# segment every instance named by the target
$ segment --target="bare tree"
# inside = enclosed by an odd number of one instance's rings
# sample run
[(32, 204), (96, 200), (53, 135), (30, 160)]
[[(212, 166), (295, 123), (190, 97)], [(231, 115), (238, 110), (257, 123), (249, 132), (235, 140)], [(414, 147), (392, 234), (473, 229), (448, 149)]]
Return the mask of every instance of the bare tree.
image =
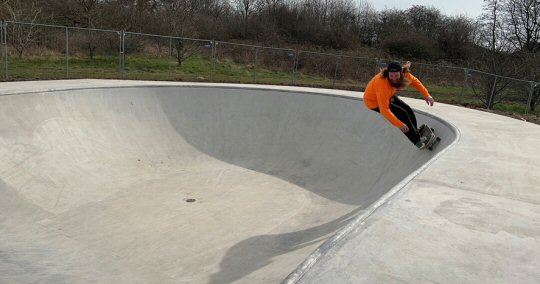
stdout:
[(433, 7), (429, 7), (418, 5), (414, 5), (406, 11), (410, 25), (416, 32), (420, 32), (433, 39), (437, 39), (439, 35), (439, 28), (443, 19), (443, 18), (439, 10)]
[(504, 6), (505, 18), (506, 18), (509, 31), (508, 38), (515, 48), (522, 51), (531, 52), (536, 52), (540, 47), (540, 1), (536, 0), (508, 0)]
[(230, 19), (230, 15), (231, 9), (229, 0), (205, 0), (205, 2), (202, 6), (199, 12), (199, 16), (195, 19), (195, 25), (197, 29), (198, 34), (204, 38), (208, 38), (217, 39), (221, 40), (226, 39), (227, 31), (230, 28), (227, 24)]
[[(515, 76), (514, 70), (516, 70), (517, 61), (508, 54), (512, 51), (511, 45), (508, 40), (506, 24), (503, 16), (504, 0), (484, 0), (484, 8), (485, 13), (481, 16), (481, 21), (482, 25), (480, 30), (479, 45), (484, 47), (481, 60), (486, 64), (489, 73), (506, 76)], [(481, 76), (478, 84), (478, 88), (474, 90), (478, 98), (483, 101), (488, 109), (492, 109), (496, 102), (495, 98), (508, 86), (509, 82), (493, 76)]]
[(325, 6), (326, 18), (323, 24), (328, 30), (326, 37), (331, 40), (329, 43), (332, 47), (341, 49), (350, 46), (356, 42), (356, 39), (353, 33), (354, 32), (357, 14), (357, 10), (352, 0), (332, 0), (329, 4), (326, 0)]
[(261, 9), (264, 9), (270, 18), (275, 21), (277, 19), (275, 18), (279, 11), (285, 4), (286, 3), (282, 0), (260, 0), (261, 4)]
[(481, 22), (477, 44), (485, 49), (482, 54), (483, 58), (488, 67), (488, 71), (492, 73), (509, 75), (511, 74), (505, 74), (506, 71), (514, 68), (510, 68), (512, 61), (508, 59), (507, 53), (512, 51), (512, 47), (508, 40), (507, 31), (505, 23), (502, 16), (503, 10), (503, 1), (499, 0), (484, 0), (484, 9), (485, 13), (481, 15), (480, 22)]
[(370, 2), (361, 1), (358, 7), (356, 21), (357, 35), (360, 39), (361, 43), (370, 46), (374, 46), (377, 41), (378, 36), (377, 31), (378, 13)]
[[(167, 30), (169, 35), (174, 36), (196, 36), (196, 30), (194, 26), (194, 20), (197, 16), (205, 1), (187, 0), (162, 0), (159, 7), (161, 16), (163, 16), (162, 21), (165, 29)], [(190, 41), (177, 40), (174, 46), (176, 50), (176, 58), (179, 66), (182, 66), (185, 60), (194, 55), (195, 55), (197, 50), (201, 49), (200, 45)]]
[[(508, 0), (504, 2), (503, 11), (503, 15), (507, 32), (507, 40), (512, 44), (512, 54), (520, 68), (516, 68), (515, 75), (534, 81), (539, 81), (540, 77), (540, 71), (538, 67), (540, 60), (538, 53), (540, 49), (540, 1), (534, 0)], [(539, 100), (539, 89), (537, 86), (534, 90), (532, 99), (529, 106), (533, 111), (538, 104)]]
[[(67, 0), (63, 1), (57, 0), (51, 0), (46, 2), (50, 13), (55, 13), (55, 17), (59, 23), (70, 26), (76, 26), (86, 28), (103, 28), (111, 18), (114, 18), (112, 14), (112, 9), (106, 9), (110, 1), (98, 0)], [(97, 50), (100, 45), (98, 42), (100, 39), (100, 35), (97, 31), (80, 32), (80, 36), (73, 36), (73, 40), (76, 40), (83, 45), (86, 52), (90, 59), (94, 58)]]
[(63, 24), (71, 26), (76, 26), (88, 28), (100, 28), (106, 20), (107, 16), (111, 16), (103, 8), (108, 2), (101, 0), (67, 0), (63, 1), (59, 0), (51, 0), (46, 3), (50, 13), (54, 13), (58, 21)]
[(198, 12), (197, 7), (198, 9), (197, 1), (193, 0), (161, 0), (161, 13), (164, 17), (163, 19), (165, 22), (165, 27), (170, 35), (183, 36), (194, 33), (193, 20)]
[(480, 39), (479, 45), (487, 47), (491, 52), (498, 52), (507, 51), (509, 48), (508, 42), (506, 40), (506, 32), (502, 18), (503, 1), (499, 0), (484, 0), (484, 6), (483, 8), (485, 12), (481, 17), (481, 22), (483, 23), (482, 36), (478, 39)]
[(444, 17), (438, 32), (438, 42), (439, 48), (444, 52), (446, 60), (461, 60), (467, 62), (467, 59), (473, 54), (472, 42), (474, 41), (475, 29), (475, 24), (471, 19), (461, 16), (455, 17)]
[[(19, 21), (34, 24), (41, 16), (41, 8), (37, 6), (35, 2), (31, 2), (26, 5), (23, 2), (14, 0), (2, 0), (1, 7), (12, 21)], [(37, 27), (33, 25), (28, 25), (14, 24), (10, 27), (13, 32), (10, 40), (17, 52), (19, 60), (22, 57), (24, 52), (27, 47), (36, 40), (37, 31)]]
[(242, 18), (243, 34), (244, 37), (246, 37), (248, 33), (249, 20), (251, 15), (254, 11), (257, 4), (259, 4), (259, 0), (233, 0), (234, 4), (237, 9), (241, 14)]

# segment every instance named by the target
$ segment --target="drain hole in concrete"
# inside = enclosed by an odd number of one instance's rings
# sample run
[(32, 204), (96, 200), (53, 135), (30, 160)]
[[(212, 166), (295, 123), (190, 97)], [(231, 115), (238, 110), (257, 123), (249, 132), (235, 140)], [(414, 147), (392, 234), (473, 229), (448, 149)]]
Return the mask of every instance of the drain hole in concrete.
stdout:
[(189, 203), (195, 202), (197, 200), (195, 199), (190, 199), (192, 198), (184, 200)]

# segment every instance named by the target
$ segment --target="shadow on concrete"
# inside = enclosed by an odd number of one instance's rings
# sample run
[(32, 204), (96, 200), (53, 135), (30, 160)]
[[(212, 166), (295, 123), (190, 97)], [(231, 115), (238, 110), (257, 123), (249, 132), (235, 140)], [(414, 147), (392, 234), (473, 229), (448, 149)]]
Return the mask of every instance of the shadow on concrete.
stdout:
[(276, 177), (294, 184), (334, 202), (358, 206), (357, 210), (347, 213), (339, 218), (311, 228), (284, 234), (255, 236), (242, 241), (231, 248), (221, 261), (219, 272), (212, 275), (209, 283), (226, 283), (240, 279), (269, 264), (274, 257), (325, 240), (347, 223), (354, 214), (364, 209), (377, 200), (395, 185), (430, 159), (435, 152), (419, 151), (400, 133), (388, 125), (381, 116), (364, 108), (362, 101), (358, 99), (299, 93), (241, 89), (182, 88), (172, 92), (166, 91), (158, 96), (165, 114), (176, 131), (189, 143), (200, 151), (222, 161)]
[(332, 235), (337, 230), (345, 225), (362, 210), (356, 209), (334, 220), (308, 229), (283, 234), (255, 236), (242, 241), (230, 248), (220, 263), (220, 271), (211, 275), (211, 277), (208, 283), (213, 284), (230, 283), (242, 278), (249, 274), (262, 268), (271, 263), (273, 258), (323, 241)]

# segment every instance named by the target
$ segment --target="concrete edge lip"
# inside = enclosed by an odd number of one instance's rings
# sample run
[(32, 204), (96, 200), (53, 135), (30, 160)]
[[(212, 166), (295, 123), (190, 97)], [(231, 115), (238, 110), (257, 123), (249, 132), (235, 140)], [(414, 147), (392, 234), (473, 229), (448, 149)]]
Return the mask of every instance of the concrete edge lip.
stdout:
[[(177, 82), (159, 81), (142, 81), (95, 79), (85, 79), (79, 80), (75, 79), (73, 80), (59, 80), (37, 81), (27, 81), (28, 84), (36, 84), (36, 87), (28, 88), (28, 90), (20, 91), (20, 87), (15, 90), (8, 88), (0, 88), (0, 96), (9, 95), (44, 93), (59, 91), (92, 89), (142, 87), (183, 87), (220, 88), (235, 89), (272, 90), (276, 90), (288, 92), (298, 92), (318, 94), (332, 96), (338, 96), (350, 98), (360, 98), (345, 94), (348, 93), (360, 93), (360, 92), (329, 89), (290, 86), (272, 85), (246, 84), (222, 83)], [(70, 86), (67, 84), (63, 87), (48, 88), (39, 83), (44, 83), (49, 82), (57, 84), (75, 82), (82, 83), (75, 86)], [(92, 84), (97, 82), (102, 83), (108, 83), (97, 86)], [(22, 82), (7, 82), (2, 85), (14, 83), (19, 84)], [(83, 83), (88, 83), (85, 87)]]
[(391, 201), (402, 189), (416, 177), (455, 145), (461, 138), (461, 133), (458, 128), (449, 122), (442, 119), (429, 113), (413, 108), (417, 112), (423, 114), (439, 121), (444, 124), (455, 134), (454, 139), (448, 146), (435, 155), (423, 165), (400, 182), (391, 189), (378, 200), (372, 204), (337, 232), (322, 244), (295, 269), (280, 283), (285, 284), (289, 284), (298, 283), (309, 270), (318, 262), (325, 257), (326, 253), (333, 248), (338, 246), (347, 241), (346, 237), (356, 230), (360, 229), (364, 224), (365, 220), (367, 219), (384, 205)]

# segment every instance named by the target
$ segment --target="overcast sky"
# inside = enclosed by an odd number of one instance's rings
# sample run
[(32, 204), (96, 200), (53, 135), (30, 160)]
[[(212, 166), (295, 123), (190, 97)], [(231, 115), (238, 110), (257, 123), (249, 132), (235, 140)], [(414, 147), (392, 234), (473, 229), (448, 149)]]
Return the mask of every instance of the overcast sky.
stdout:
[(482, 9), (483, 1), (481, 0), (422, 0), (365, 0), (365, 2), (370, 2), (376, 10), (383, 10), (387, 8), (407, 9), (414, 5), (432, 6), (438, 9), (442, 14), (450, 16), (463, 15), (475, 19), (483, 12)]

